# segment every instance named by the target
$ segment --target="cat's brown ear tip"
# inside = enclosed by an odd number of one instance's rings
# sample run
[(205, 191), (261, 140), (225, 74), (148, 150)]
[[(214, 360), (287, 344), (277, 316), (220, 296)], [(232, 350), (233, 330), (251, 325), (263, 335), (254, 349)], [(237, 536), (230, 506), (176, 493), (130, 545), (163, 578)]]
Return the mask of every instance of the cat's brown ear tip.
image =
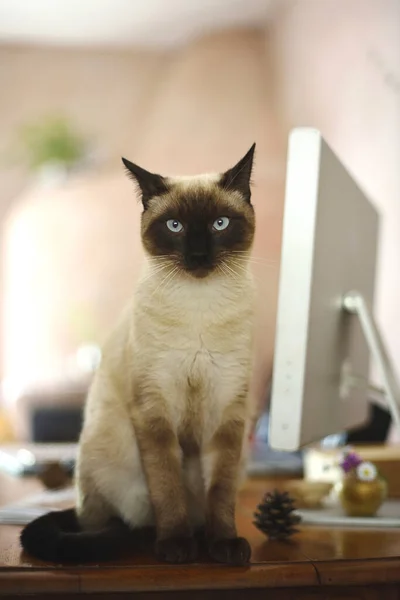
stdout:
[(139, 168), (133, 163), (124, 157), (121, 157), (122, 162), (126, 170), (127, 175), (137, 183), (138, 183), (138, 172)]
[(121, 157), (122, 162), (127, 169), (130, 170), (130, 168), (132, 165), (132, 164), (129, 160), (124, 157)]
[(243, 161), (247, 163), (248, 162), (252, 163), (253, 159), (254, 159), (254, 155), (256, 147), (256, 142), (254, 142), (249, 149), (245, 155), (242, 160)]

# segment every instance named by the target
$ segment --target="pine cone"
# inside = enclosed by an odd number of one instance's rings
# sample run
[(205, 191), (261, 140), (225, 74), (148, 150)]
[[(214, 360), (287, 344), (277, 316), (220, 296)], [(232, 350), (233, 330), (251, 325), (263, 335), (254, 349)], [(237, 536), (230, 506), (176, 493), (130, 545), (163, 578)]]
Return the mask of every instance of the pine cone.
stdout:
[(285, 540), (298, 531), (296, 527), (301, 521), (301, 516), (294, 514), (295, 508), (293, 499), (289, 496), (288, 492), (280, 492), (276, 490), (272, 493), (267, 493), (264, 497), (262, 502), (258, 505), (257, 510), (254, 515), (255, 519), (254, 524), (257, 528), (268, 536), (272, 540)]

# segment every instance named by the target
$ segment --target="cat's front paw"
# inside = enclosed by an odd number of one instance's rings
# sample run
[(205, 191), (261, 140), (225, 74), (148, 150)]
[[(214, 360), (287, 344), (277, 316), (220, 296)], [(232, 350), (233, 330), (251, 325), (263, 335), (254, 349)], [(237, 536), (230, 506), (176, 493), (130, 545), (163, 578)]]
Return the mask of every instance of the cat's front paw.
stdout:
[(197, 541), (192, 537), (173, 537), (171, 538), (161, 539), (156, 542), (155, 550), (156, 556), (159, 560), (170, 563), (185, 563), (194, 562), (198, 555)]
[(210, 542), (208, 550), (211, 558), (218, 562), (233, 565), (244, 565), (250, 562), (251, 554), (251, 546), (245, 538), (238, 537), (231, 539), (217, 539)]

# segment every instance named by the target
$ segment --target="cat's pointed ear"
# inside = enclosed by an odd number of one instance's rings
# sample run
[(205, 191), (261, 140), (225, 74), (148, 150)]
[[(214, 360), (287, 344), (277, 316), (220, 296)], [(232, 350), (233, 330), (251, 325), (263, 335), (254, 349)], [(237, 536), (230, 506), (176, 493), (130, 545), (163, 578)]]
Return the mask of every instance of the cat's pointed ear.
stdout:
[(245, 200), (250, 203), (251, 197), (251, 190), (250, 188), (254, 154), (256, 144), (254, 143), (244, 157), (232, 168), (227, 171), (221, 176), (220, 185), (225, 189), (240, 192)]
[(153, 197), (161, 195), (167, 192), (168, 190), (167, 184), (165, 178), (160, 175), (152, 173), (122, 157), (122, 161), (127, 171), (129, 177), (135, 181), (139, 187), (141, 192), (141, 197), (144, 209), (146, 210), (148, 206), (149, 200)]

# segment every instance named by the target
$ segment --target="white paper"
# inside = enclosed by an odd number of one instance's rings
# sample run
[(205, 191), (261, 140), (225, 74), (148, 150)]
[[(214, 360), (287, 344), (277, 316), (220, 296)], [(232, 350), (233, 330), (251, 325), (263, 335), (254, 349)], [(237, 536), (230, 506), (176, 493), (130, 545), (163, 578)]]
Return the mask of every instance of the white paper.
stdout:
[(0, 508), (0, 524), (20, 525), (24, 525), (48, 512), (61, 509), (60, 503), (70, 503), (72, 507), (75, 503), (75, 489), (71, 487), (59, 490), (47, 490), (27, 497), (17, 502), (1, 507)]
[(376, 528), (400, 528), (400, 501), (394, 500), (388, 500), (381, 507), (376, 516), (372, 517), (349, 517), (344, 514), (342, 508), (337, 504), (328, 506), (319, 510), (299, 509), (297, 512), (302, 518), (303, 525), (321, 525), (345, 527)]

